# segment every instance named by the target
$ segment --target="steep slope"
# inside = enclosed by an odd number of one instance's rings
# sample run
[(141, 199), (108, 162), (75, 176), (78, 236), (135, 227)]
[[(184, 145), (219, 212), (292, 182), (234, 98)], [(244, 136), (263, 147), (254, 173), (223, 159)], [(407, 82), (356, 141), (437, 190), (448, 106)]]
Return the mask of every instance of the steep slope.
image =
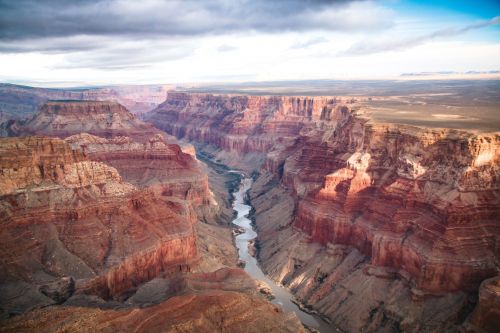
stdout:
[(74, 148), (80, 148), (91, 160), (103, 162), (116, 168), (125, 179), (135, 185), (157, 191), (163, 195), (174, 196), (186, 200), (199, 209), (201, 214), (204, 208), (206, 214), (210, 214), (210, 207), (214, 205), (214, 200), (209, 188), (207, 175), (203, 171), (199, 163), (192, 155), (182, 152), (177, 144), (168, 143), (161, 134), (157, 134), (149, 138), (147, 142), (142, 143), (135, 141), (129, 137), (120, 136), (108, 139), (95, 136), (86, 133), (82, 133), (64, 139)]
[(260, 258), (264, 268), (274, 279), (289, 286), (303, 302), (324, 314), (339, 327), (347, 331), (446, 331), (462, 323), (474, 305), (474, 297), (482, 281), (498, 274), (500, 223), (500, 133), (478, 134), (445, 129), (423, 129), (411, 126), (380, 124), (359, 116), (359, 106), (353, 98), (329, 97), (272, 97), (169, 93), (166, 101), (146, 117), (150, 122), (170, 133), (200, 144), (214, 146), (220, 150), (207, 147), (214, 157), (232, 166), (261, 173), (251, 193), (259, 235)]
[(50, 100), (85, 100), (110, 101), (122, 104), (134, 114), (140, 114), (150, 111), (160, 104), (165, 99), (167, 90), (173, 88), (168, 85), (119, 86), (107, 87), (65, 89), (49, 88), (42, 88), (0, 83), (0, 122), (11, 120), (20, 120), (29, 117), (33, 114), (45, 103)]
[(43, 309), (19, 318), (8, 324), (4, 328), (0, 328), (0, 332), (52, 332), (64, 329), (73, 332), (88, 332), (89, 326), (100, 332), (219, 332), (270, 332), (281, 332), (296, 333), (305, 332), (296, 318), (289, 318), (278, 309), (259, 297), (246, 295), (242, 293), (218, 291), (179, 297), (174, 297), (159, 305), (143, 309), (125, 310), (102, 310), (93, 308), (67, 307)]
[(183, 269), (196, 259), (195, 235), (193, 225), (196, 219), (189, 205), (185, 202), (162, 196), (148, 190), (139, 190), (131, 184), (123, 182), (117, 170), (102, 163), (90, 161), (78, 150), (74, 150), (62, 140), (42, 137), (1, 139), (0, 169), (1, 199), (2, 244), (1, 281), (2, 294), (10, 297), (2, 297), (2, 308), (15, 313), (50, 301), (36, 288), (69, 275), (77, 281), (76, 289), (89, 290), (105, 298), (115, 296), (171, 268)]
[[(61, 136), (67, 139), (32, 136), (0, 139), (0, 234), (2, 259), (0, 263), (0, 330), (33, 330), (58, 331), (61, 325), (85, 331), (92, 327), (149, 331), (155, 329), (177, 331), (182, 328), (188, 331), (237, 331), (302, 332), (303, 328), (298, 319), (271, 305), (259, 291), (259, 286), (242, 270), (225, 268), (236, 265), (237, 256), (230, 229), (218, 226), (219, 220), (228, 217), (227, 210), (221, 211), (210, 189), (204, 167), (194, 156), (192, 147), (183, 152), (174, 139), (139, 121), (120, 105), (106, 102), (52, 102), (47, 104), (22, 128), (24, 134), (37, 133)], [(103, 136), (80, 133), (83, 129)], [(195, 225), (200, 219), (212, 223)], [(166, 314), (169, 321), (157, 319)]]
[(42, 135), (51, 136), (57, 136), (63, 138), (68, 136), (85, 132), (95, 135), (104, 137), (129, 136), (141, 142), (148, 140), (150, 136), (161, 133), (152, 126), (143, 122), (138, 119), (123, 106), (115, 102), (83, 101), (50, 101), (44, 104), (36, 114), (28, 120), (10, 123), (7, 126), (4, 130), (6, 135), (13, 136)]

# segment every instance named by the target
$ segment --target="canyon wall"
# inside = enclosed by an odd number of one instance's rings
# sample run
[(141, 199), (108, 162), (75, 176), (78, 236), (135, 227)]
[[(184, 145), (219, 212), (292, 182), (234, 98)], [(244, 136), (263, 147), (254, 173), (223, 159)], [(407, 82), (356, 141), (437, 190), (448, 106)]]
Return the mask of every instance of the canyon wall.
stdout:
[(0, 326), (0, 332), (20, 331), (25, 332), (50, 332), (59, 331), (86, 332), (90, 330), (102, 332), (229, 332), (263, 332), (306, 333), (296, 316), (284, 313), (280, 308), (268, 302), (258, 294), (255, 288), (255, 281), (240, 269), (221, 269), (209, 274), (192, 274), (184, 280), (176, 283), (182, 285), (175, 287), (182, 291), (164, 301), (152, 304), (141, 303), (141, 298), (152, 299), (161, 297), (171, 283), (164, 279), (157, 279), (142, 288), (127, 301), (128, 307), (117, 309), (93, 307), (82, 307), (74, 300), (72, 305), (42, 308), (14, 318)]
[(35, 135), (55, 136), (63, 138), (74, 134), (87, 133), (104, 137), (128, 136), (142, 142), (148, 140), (151, 135), (163, 133), (152, 126), (143, 122), (130, 112), (122, 105), (114, 102), (86, 101), (50, 101), (42, 105), (39, 111), (29, 118), (23, 121), (17, 121), (6, 124), (2, 129), (3, 136), (22, 136)]
[(66, 89), (33, 87), (10, 84), (4, 84), (0, 83), (0, 123), (11, 120), (20, 120), (32, 116), (45, 103), (50, 100), (75, 100), (108, 101), (119, 103), (135, 114), (139, 114), (147, 112), (153, 109), (165, 100), (167, 90), (173, 86), (165, 85), (122, 86)]
[(296, 316), (270, 304), (260, 292), (261, 287), (242, 270), (236, 267), (237, 257), (230, 228), (218, 226), (232, 216), (232, 211), (218, 205), (227, 202), (227, 192), (220, 189), (225, 181), (221, 175), (211, 181), (217, 185), (216, 197), (210, 190), (205, 166), (195, 158), (193, 147), (179, 146), (174, 138), (139, 120), (121, 105), (108, 102), (59, 101), (46, 103), (31, 119), (15, 124), (10, 133), (22, 136), (0, 139), (0, 232), (2, 258), (0, 265), (0, 331), (20, 330), (25, 331), (57, 331), (63, 328), (79, 331), (117, 329), (121, 331), (152, 330), (177, 331), (181, 328), (191, 331), (278, 332), (303, 332), (303, 328)]
[(73, 149), (61, 139), (40, 137), (1, 139), (0, 165), (2, 240), (1, 284), (6, 296), (2, 298), (2, 308), (16, 312), (50, 301), (36, 288), (69, 275), (77, 281), (77, 290), (88, 288), (83, 286), (89, 284), (104, 298), (113, 297), (156, 276), (161, 272), (177, 265), (188, 265), (197, 259), (194, 228), (196, 217), (190, 205), (185, 202), (157, 194), (149, 189), (141, 189), (124, 181), (116, 169), (105, 164), (87, 159), (81, 151)]
[(361, 115), (355, 99), (339, 97), (275, 97), (169, 93), (167, 100), (144, 118), (170, 134), (204, 145), (214, 158), (249, 171), (259, 171), (261, 175), (250, 194), (256, 211), (261, 263), (269, 275), (291, 288), (300, 300), (325, 315), (339, 327), (347, 331), (441, 331), (457, 329), (470, 313), (481, 282), (498, 274), (500, 222), (500, 133), (477, 134), (449, 129), (427, 129), (404, 125), (377, 123)]

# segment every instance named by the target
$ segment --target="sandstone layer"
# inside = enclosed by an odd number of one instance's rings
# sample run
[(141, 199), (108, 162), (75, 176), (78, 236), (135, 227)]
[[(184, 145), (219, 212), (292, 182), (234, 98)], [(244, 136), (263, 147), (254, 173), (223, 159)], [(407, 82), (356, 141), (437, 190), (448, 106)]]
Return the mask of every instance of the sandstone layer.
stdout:
[[(165, 134), (138, 120), (120, 105), (106, 102), (71, 102), (49, 102), (30, 120), (17, 127), (17, 134), (42, 134), (64, 138), (33, 136), (0, 139), (0, 233), (2, 258), (0, 268), (0, 331), (26, 331), (93, 330), (148, 331), (302, 332), (303, 328), (297, 318), (270, 304), (261, 294), (258, 284), (240, 269), (226, 269), (236, 266), (237, 256), (230, 229), (216, 224), (225, 224), (232, 214), (227, 208), (227, 192), (223, 187), (225, 176), (220, 175), (211, 182), (217, 189), (215, 197), (210, 189), (205, 167), (194, 156), (194, 148), (183, 149)], [(213, 224), (196, 224), (200, 220)]]
[(116, 296), (170, 269), (181, 270), (189, 269), (189, 264), (197, 259), (194, 228), (196, 217), (190, 205), (176, 198), (160, 195), (148, 189), (141, 190), (123, 180), (116, 169), (105, 164), (88, 160), (81, 151), (73, 149), (61, 139), (38, 137), (1, 139), (0, 170), (2, 241), (1, 283), (3, 291), (2, 308), (13, 313), (20, 312), (37, 305), (52, 302), (36, 289), (41, 286), (67, 276), (77, 279), (77, 291), (96, 293), (105, 298)]
[(146, 142), (138, 142), (131, 138), (122, 136), (107, 139), (91, 135), (86, 133), (82, 133), (65, 139), (72, 147), (81, 149), (91, 160), (103, 162), (117, 169), (125, 180), (142, 188), (148, 188), (166, 196), (171, 196), (186, 200), (197, 209), (200, 218), (208, 218), (216, 213), (216, 205), (209, 187), (207, 175), (204, 171), (201, 164), (190, 154), (183, 152), (178, 144), (167, 142), (162, 134), (151, 136)]
[(145, 117), (156, 126), (178, 137), (217, 148), (206, 147), (214, 157), (232, 166), (262, 173), (251, 195), (256, 211), (256, 223), (259, 230), (259, 255), (264, 269), (276, 280), (290, 287), (300, 300), (325, 315), (339, 327), (347, 331), (439, 331), (454, 330), (463, 322), (474, 306), (474, 296), (483, 280), (498, 275), (500, 224), (500, 133), (477, 134), (449, 129), (425, 129), (405, 125), (376, 123), (360, 116), (355, 99), (338, 97), (276, 97), (193, 94), (172, 92), (158, 108)]
[(152, 126), (141, 121), (120, 104), (115, 102), (81, 101), (70, 100), (68, 101), (50, 101), (44, 104), (37, 113), (27, 120), (11, 122), (5, 125), (2, 129), (4, 136), (21, 136), (36, 135), (55, 136), (63, 138), (72, 135), (82, 133), (87, 133), (103, 137), (129, 136), (141, 142), (147, 141), (150, 136), (162, 133)]
[[(247, 283), (252, 281), (242, 270), (238, 272), (218, 271), (212, 276), (200, 276), (196, 278), (203, 279), (204, 287), (197, 287), (197, 291), (182, 295), (174, 296), (165, 301), (158, 304), (143, 308), (134, 308), (118, 310), (71, 306), (50, 307), (33, 311), (27, 314), (11, 319), (0, 326), (0, 332), (48, 332), (61, 331), (84, 332), (92, 331), (107, 332), (222, 332), (285, 332), (294, 333), (305, 332), (297, 318), (293, 315), (283, 313), (281, 309), (268, 302), (261, 297), (251, 293), (244, 293), (227, 290), (221, 290), (220, 285), (231, 285), (231, 280), (242, 281), (238, 274), (246, 276)], [(205, 286), (210, 283), (217, 283), (219, 286)], [(233, 287), (240, 289), (241, 285), (237, 284)]]
[(0, 83), (0, 122), (11, 120), (20, 120), (29, 117), (34, 113), (45, 103), (50, 100), (76, 100), (107, 101), (116, 102), (122, 104), (134, 114), (138, 114), (149, 112), (165, 100), (167, 90), (172, 86), (164, 85), (121, 86), (90, 88), (70, 89), (42, 88)]

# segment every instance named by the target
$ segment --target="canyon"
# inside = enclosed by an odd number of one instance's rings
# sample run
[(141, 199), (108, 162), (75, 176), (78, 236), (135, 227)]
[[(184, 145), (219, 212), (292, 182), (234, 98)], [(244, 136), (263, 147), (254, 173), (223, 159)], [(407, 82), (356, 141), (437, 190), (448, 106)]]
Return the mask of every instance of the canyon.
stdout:
[[(206, 166), (195, 158), (193, 147), (187, 144), (179, 145), (174, 138), (143, 122), (119, 104), (112, 102), (88, 101), (49, 101), (28, 120), (10, 123), (9, 137), (0, 139), (0, 210), (2, 253), (0, 284), (1, 331), (54, 331), (60, 328), (84, 330), (91, 326), (102, 330), (223, 331), (240, 332), (300, 332), (304, 330), (297, 317), (268, 302), (258, 283), (237, 267), (237, 257), (228, 220), (233, 214), (228, 208), (230, 197), (223, 184), (227, 179), (221, 174), (215, 195), (210, 189)], [(160, 320), (166, 313), (168, 321)]]
[(365, 112), (370, 96), (249, 96), (169, 91), (166, 100), (153, 110), (138, 117), (115, 101), (48, 100), (31, 117), (2, 123), (0, 143), (0, 211), (2, 250), (0, 281), (1, 332), (73, 330), (91, 326), (103, 331), (306, 332), (297, 315), (279, 306), (281, 294), (272, 304), (269, 300), (269, 288), (242, 270), (235, 245), (232, 201), (240, 182), (239, 172), (253, 179), (246, 193), (237, 193), (239, 206), (244, 197), (257, 237), (246, 253), (253, 253), (258, 261), (249, 264), (292, 292), (300, 309), (322, 317), (330, 325), (320, 331), (373, 332), (494, 332), (499, 323), (500, 157), (500, 132), (425, 127), (384, 121)]
[(319, 97), (215, 95), (199, 93), (169, 92), (166, 101), (142, 118), (168, 133), (194, 144), (200, 152), (219, 162), (255, 174), (255, 182), (248, 195), (255, 210), (254, 218), (258, 233), (257, 254), (264, 271), (276, 281), (288, 287), (305, 306), (320, 313), (337, 327), (348, 332), (441, 332), (493, 330), (498, 321), (498, 245), (500, 233), (500, 133), (419, 127), (411, 124), (386, 123), (372, 119), (361, 112), (365, 99), (347, 96)]

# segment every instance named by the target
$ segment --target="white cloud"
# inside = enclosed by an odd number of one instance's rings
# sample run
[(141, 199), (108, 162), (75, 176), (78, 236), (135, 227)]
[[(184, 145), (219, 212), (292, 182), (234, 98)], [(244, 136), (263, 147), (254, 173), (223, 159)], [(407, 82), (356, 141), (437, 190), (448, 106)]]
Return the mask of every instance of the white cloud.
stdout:
[[(287, 19), (309, 20), (307, 28), (276, 30), (271, 27), (256, 29), (231, 28), (225, 33), (194, 34), (181, 36), (167, 35), (142, 35), (129, 32), (121, 34), (76, 34), (6, 41), (0, 45), (0, 81), (51, 81), (57, 84), (69, 81), (84, 84), (108, 84), (175, 83), (205, 81), (286, 80), (329, 78), (361, 78), (395, 76), (406, 72), (492, 70), (500, 69), (500, 41), (466, 42), (460, 41), (461, 33), (497, 22), (464, 23), (462, 28), (444, 30), (432, 21), (403, 17), (375, 2), (348, 2), (331, 8), (318, 6), (319, 10), (315, 12), (310, 9), (297, 13), (291, 10), (281, 17), (275, 13), (276, 20)], [(129, 1), (116, 0), (82, 8), (81, 17), (98, 11), (118, 10), (118, 14), (130, 20), (125, 24), (131, 24), (145, 15), (152, 15), (151, 25), (159, 24), (161, 18), (174, 15), (181, 2), (175, 1), (166, 4), (162, 1), (143, 0), (139, 9)], [(181, 15), (186, 22), (199, 27), (209, 23), (211, 8), (204, 6), (190, 14)], [(347, 50), (359, 49), (359, 45), (366, 45), (369, 51), (390, 49), (395, 52), (361, 52), (356, 56), (338, 56)], [(410, 43), (412, 47), (398, 47), (401, 41), (412, 41), (413, 36), (437, 36), (425, 39), (425, 43)], [(274, 22), (274, 27), (295, 23)], [(96, 8), (105, 4), (117, 8)], [(384, 40), (381, 35), (398, 37)], [(79, 9), (75, 6), (63, 10), (72, 11)], [(393, 46), (388, 48), (384, 41)]]

